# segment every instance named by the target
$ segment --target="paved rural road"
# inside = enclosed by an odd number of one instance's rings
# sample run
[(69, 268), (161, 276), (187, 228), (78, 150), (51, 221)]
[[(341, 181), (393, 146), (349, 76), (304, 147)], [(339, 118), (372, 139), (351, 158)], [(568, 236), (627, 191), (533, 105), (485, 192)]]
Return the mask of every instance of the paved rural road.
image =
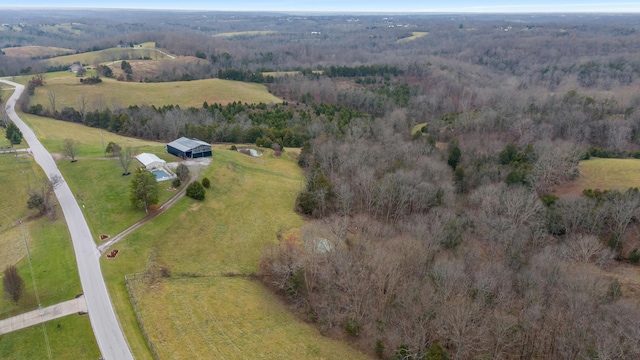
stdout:
[[(125, 360), (133, 358), (115, 314), (100, 268), (100, 254), (92, 238), (91, 232), (76, 200), (66, 182), (63, 182), (54, 190), (65, 217), (72, 241), (78, 266), (81, 283), (84, 294), (91, 323), (99, 348), (104, 359), (109, 360)], [(14, 108), (17, 100), (24, 90), (24, 86), (7, 80), (0, 79), (0, 82), (15, 86), (15, 91), (6, 103), (6, 111), (10, 118), (19, 128), (30, 147), (35, 159), (50, 179), (54, 176), (62, 176), (54, 160), (40, 142), (34, 133), (17, 115)]]

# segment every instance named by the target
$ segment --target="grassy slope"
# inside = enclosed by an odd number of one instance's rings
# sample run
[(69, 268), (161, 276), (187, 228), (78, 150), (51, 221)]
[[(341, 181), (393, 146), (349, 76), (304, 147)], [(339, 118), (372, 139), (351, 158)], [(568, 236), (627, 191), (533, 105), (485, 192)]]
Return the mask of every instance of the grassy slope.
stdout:
[(13, 47), (1, 49), (6, 53), (7, 56), (25, 57), (48, 56), (54, 56), (62, 54), (67, 54), (75, 52), (74, 50), (70, 49), (54, 47), (38, 46), (25, 46), (21, 47)]
[[(153, 288), (138, 283), (135, 292), (145, 324), (161, 356), (169, 358), (192, 358), (213, 356), (223, 358), (358, 358), (363, 356), (342, 343), (323, 338), (310, 326), (301, 322), (286, 311), (282, 304), (259, 283), (252, 280), (219, 276), (227, 272), (249, 274), (257, 272), (260, 257), (265, 245), (276, 241), (276, 233), (298, 228), (303, 220), (292, 211), (296, 195), (303, 182), (300, 170), (286, 154), (283, 158), (272, 158), (270, 150), (263, 158), (255, 159), (219, 148), (214, 150), (213, 162), (203, 175), (211, 179), (212, 187), (203, 203), (184, 198), (169, 210), (116, 246), (122, 253), (114, 260), (103, 260), (103, 268), (124, 329), (137, 357), (147, 356), (144, 342), (139, 334), (123, 281), (123, 275), (144, 271), (149, 262), (170, 267), (174, 277)], [(205, 275), (195, 279), (180, 277), (187, 273)]]
[[(58, 162), (58, 166), (76, 195), (88, 221), (93, 234), (96, 238), (101, 234), (115, 235), (142, 218), (146, 215), (143, 211), (132, 208), (129, 199), (129, 185), (131, 180), (130, 176), (121, 176), (122, 170), (117, 159), (97, 159), (103, 157), (102, 138), (105, 144), (112, 141), (123, 147), (134, 147), (135, 153), (146, 152), (154, 153), (168, 161), (175, 161), (179, 159), (166, 153), (164, 144), (125, 137), (104, 131), (97, 129), (71, 123), (30, 115), (20, 115), (34, 130), (48, 150), (53, 153), (60, 152), (64, 138), (72, 138), (78, 142), (78, 155), (80, 159), (75, 163), (65, 160)], [(160, 205), (176, 193), (168, 190), (169, 183), (164, 182), (160, 184)], [(138, 160), (132, 160), (130, 168), (130, 172), (139, 165)]]
[(158, 106), (169, 105), (179, 105), (183, 107), (201, 107), (204, 102), (225, 104), (235, 101), (251, 103), (277, 103), (283, 101), (270, 94), (264, 85), (227, 80), (217, 79), (198, 80), (186, 82), (149, 83), (127, 82), (119, 82), (113, 79), (104, 78), (102, 83), (94, 85), (84, 85), (80, 83), (78, 78), (63, 74), (59, 77), (48, 77), (46, 86), (37, 88), (35, 94), (31, 100), (31, 104), (41, 104), (46, 108), (50, 108), (50, 103), (47, 97), (48, 91), (56, 93), (57, 110), (67, 107), (78, 108), (77, 102), (84, 93), (89, 108), (108, 106), (117, 106), (126, 107), (132, 105), (154, 105)]
[[(29, 186), (33, 186), (45, 176), (33, 160), (26, 156), (0, 155), (0, 180), (4, 186), (0, 200), (0, 267), (4, 269), (8, 265), (16, 264), (25, 284), (25, 296), (16, 304), (2, 296), (0, 300), (0, 318), (7, 318), (17, 314), (36, 309), (38, 304), (35, 293), (22, 231), (16, 220), (23, 219), (35, 212), (26, 208)], [(30, 221), (24, 221), (25, 232), (30, 253), (37, 290), (43, 307), (71, 299), (81, 291), (73, 250), (62, 214), (55, 222), (46, 218)], [(57, 358), (77, 358), (78, 354), (89, 354), (96, 359), (98, 355), (97, 346), (87, 319), (83, 320), (69, 320), (65, 318), (58, 321), (62, 327), (50, 330), (50, 341), (53, 355)], [(18, 332), (0, 336), (0, 358), (45, 358), (37, 353), (38, 349), (42, 350), (43, 337), (41, 327), (36, 327)]]

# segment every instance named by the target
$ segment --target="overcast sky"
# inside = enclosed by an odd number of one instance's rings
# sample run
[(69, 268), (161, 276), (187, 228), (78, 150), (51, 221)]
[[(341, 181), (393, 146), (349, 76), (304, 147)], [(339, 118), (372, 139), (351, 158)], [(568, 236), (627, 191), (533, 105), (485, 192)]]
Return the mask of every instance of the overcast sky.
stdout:
[(105, 1), (83, 0), (1, 0), (0, 7), (37, 7), (42, 8), (63, 7), (156, 9), (242, 11), (258, 10), (263, 11), (297, 11), (348, 12), (492, 12), (624, 12), (640, 13), (640, 1), (618, 1), (568, 0), (510, 1), (490, 0), (482, 1), (460, 0), (438, 1), (404, 0), (286, 0), (237, 0), (233, 1), (207, 0), (109, 0)]

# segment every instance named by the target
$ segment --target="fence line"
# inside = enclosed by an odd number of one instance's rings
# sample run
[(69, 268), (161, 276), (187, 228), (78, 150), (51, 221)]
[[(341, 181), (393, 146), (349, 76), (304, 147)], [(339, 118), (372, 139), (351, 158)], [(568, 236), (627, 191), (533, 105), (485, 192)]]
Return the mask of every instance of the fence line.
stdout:
[(143, 273), (137, 273), (125, 275), (124, 274), (125, 284), (129, 295), (130, 301), (134, 309), (139, 327), (151, 352), (154, 359), (156, 360), (160, 360), (160, 356), (158, 354), (154, 345), (147, 332), (143, 322), (142, 317), (137, 306), (137, 302), (134, 296), (129, 283), (129, 279), (134, 280), (138, 280), (138, 278), (148, 276), (146, 273), (142, 272)]

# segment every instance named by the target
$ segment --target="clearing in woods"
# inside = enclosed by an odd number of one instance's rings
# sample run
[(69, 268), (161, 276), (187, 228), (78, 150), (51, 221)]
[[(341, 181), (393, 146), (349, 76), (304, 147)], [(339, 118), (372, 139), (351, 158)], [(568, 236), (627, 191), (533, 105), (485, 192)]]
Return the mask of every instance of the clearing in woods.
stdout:
[(609, 189), (624, 190), (634, 187), (640, 187), (640, 159), (623, 159), (601, 158), (593, 158), (580, 162), (578, 167), (580, 176), (568, 184), (558, 188), (555, 192), (558, 196), (577, 196), (581, 195), (584, 189), (598, 189), (602, 190)]

